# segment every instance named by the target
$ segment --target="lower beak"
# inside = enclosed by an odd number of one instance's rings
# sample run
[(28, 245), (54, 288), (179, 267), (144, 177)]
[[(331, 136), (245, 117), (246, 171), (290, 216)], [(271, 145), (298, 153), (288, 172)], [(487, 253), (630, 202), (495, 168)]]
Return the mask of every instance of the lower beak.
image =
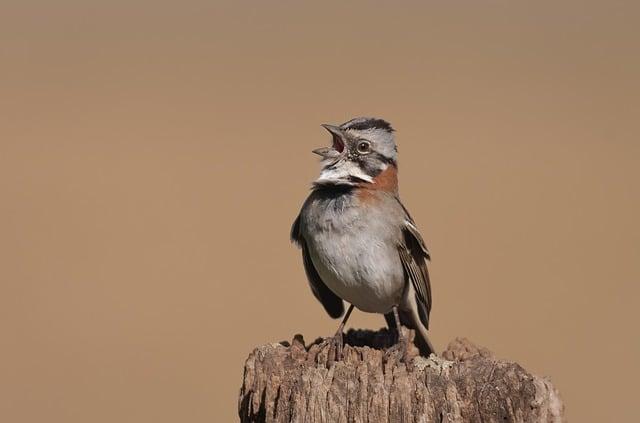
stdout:
[(326, 159), (330, 159), (339, 157), (341, 155), (340, 154), (337, 150), (332, 147), (321, 147), (323, 148), (318, 148), (314, 150), (311, 151), (316, 154), (317, 154)]

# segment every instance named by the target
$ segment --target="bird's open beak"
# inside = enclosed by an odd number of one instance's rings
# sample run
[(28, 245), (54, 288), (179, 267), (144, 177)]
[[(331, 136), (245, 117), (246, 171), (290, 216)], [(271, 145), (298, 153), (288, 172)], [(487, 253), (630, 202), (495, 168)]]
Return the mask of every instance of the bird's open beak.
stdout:
[(336, 158), (342, 155), (345, 150), (344, 134), (342, 130), (338, 127), (333, 125), (325, 124), (320, 125), (331, 133), (333, 138), (332, 147), (324, 147), (313, 150), (313, 153), (317, 154), (321, 156), (326, 159)]

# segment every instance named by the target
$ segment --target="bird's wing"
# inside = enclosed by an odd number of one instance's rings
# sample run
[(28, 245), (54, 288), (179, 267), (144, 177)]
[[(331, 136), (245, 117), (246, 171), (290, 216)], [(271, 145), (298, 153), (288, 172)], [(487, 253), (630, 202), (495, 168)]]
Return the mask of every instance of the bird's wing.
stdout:
[(321, 279), (313, 264), (305, 241), (300, 231), (300, 216), (298, 216), (292, 225), (291, 234), (291, 241), (299, 245), (302, 251), (302, 255), (305, 272), (311, 289), (314, 295), (323, 306), (329, 315), (334, 318), (340, 317), (344, 312), (344, 308), (343, 301), (327, 287)]
[(399, 252), (406, 276), (410, 279), (416, 293), (416, 300), (420, 318), (427, 329), (432, 302), (429, 276), (426, 263), (430, 256), (423, 239), (415, 225), (407, 213), (407, 217), (402, 228), (402, 241), (398, 247)]

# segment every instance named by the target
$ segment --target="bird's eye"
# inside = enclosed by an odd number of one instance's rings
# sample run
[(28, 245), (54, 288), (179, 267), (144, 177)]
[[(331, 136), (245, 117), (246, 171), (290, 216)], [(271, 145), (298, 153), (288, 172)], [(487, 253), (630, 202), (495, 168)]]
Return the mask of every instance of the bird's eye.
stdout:
[(369, 142), (365, 141), (360, 141), (357, 145), (357, 151), (362, 154), (366, 154), (370, 152), (371, 148), (371, 146)]

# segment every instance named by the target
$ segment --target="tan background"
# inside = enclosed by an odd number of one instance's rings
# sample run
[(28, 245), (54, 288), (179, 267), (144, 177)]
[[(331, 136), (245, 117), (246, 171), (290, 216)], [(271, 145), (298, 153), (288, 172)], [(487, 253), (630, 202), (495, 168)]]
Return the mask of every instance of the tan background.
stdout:
[[(0, 23), (0, 420), (6, 422), (197, 422), (234, 421), (243, 360), (254, 345), (289, 338), (298, 331), (311, 338), (332, 333), (336, 326), (310, 295), (297, 250), (288, 242), (288, 230), (319, 167), (310, 150), (330, 142), (320, 123), (340, 123), (356, 115), (376, 115), (390, 120), (398, 130), (402, 196), (421, 228), (433, 254), (433, 340), (440, 349), (455, 336), (464, 335), (552, 379), (563, 392), (571, 422), (637, 421), (638, 333), (639, 255), (640, 51), (637, 2), (473, 1), (337, 3), (311, 6), (293, 2), (247, 3), (120, 1), (78, 1), (3, 2)], [(352, 326), (378, 328), (384, 323), (380, 316), (354, 313)]]

